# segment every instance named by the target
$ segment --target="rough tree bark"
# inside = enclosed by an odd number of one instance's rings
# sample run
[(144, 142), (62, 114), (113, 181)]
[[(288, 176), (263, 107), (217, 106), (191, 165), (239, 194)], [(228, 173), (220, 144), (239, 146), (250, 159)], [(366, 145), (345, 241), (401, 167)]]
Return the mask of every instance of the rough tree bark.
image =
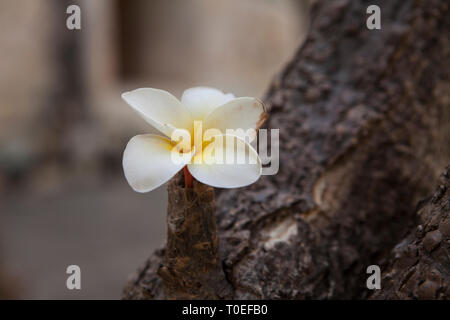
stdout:
[[(277, 175), (263, 177), (252, 186), (242, 189), (221, 191), (217, 198), (216, 205), (220, 260), (226, 283), (231, 289), (230, 298), (284, 299), (367, 298), (373, 293), (366, 288), (366, 267), (373, 264), (381, 265), (387, 291), (374, 297), (428, 297), (449, 298), (448, 240), (431, 253), (419, 251), (409, 263), (418, 265), (415, 271), (408, 271), (397, 262), (398, 251), (412, 243), (418, 248), (429, 246), (434, 248), (439, 236), (434, 230), (440, 230), (441, 237), (448, 236), (448, 221), (438, 228), (431, 222), (435, 216), (444, 219), (443, 213), (424, 213), (422, 207), (419, 222), (415, 213), (417, 203), (432, 192), (440, 174), (450, 158), (449, 141), (450, 62), (449, 27), (450, 20), (448, 2), (444, 0), (399, 0), (379, 1), (347, 0), (327, 1), (316, 1), (312, 14), (312, 25), (306, 42), (270, 87), (265, 101), (269, 111), (267, 128), (280, 128), (280, 170)], [(154, 253), (126, 287), (124, 293), (125, 299), (166, 299), (157, 271), (163, 263), (164, 248)], [(378, 4), (382, 10), (382, 30), (366, 29), (366, 8), (371, 4)], [(422, 272), (421, 265), (431, 266), (421, 259), (436, 259), (441, 268), (438, 281), (431, 267)], [(419, 227), (420, 236), (403, 239)], [(406, 285), (399, 289), (399, 282)]]
[(377, 290), (371, 298), (376, 299), (449, 299), (450, 294), (450, 176), (450, 164), (443, 175), (439, 186), (433, 196), (419, 204), (418, 217), (419, 221), (417, 227), (412, 229), (409, 235), (394, 248), (388, 258), (389, 265), (384, 268), (385, 272), (382, 281), (384, 290)]
[(168, 189), (169, 197), (168, 201), (169, 205), (167, 219), (167, 241), (164, 260), (157, 272), (163, 281), (165, 297), (169, 299), (208, 299), (223, 298), (231, 295), (231, 288), (225, 279), (218, 253), (218, 235), (216, 223), (214, 192), (213, 188), (195, 181), (192, 189), (184, 187), (182, 175), (178, 174), (169, 184)]

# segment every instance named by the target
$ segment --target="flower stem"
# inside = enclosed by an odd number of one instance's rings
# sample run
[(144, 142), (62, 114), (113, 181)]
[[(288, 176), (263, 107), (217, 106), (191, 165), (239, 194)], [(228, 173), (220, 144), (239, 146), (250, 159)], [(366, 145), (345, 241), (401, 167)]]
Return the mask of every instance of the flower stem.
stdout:
[(190, 173), (186, 165), (184, 168), (184, 173), (185, 187), (188, 188), (192, 188), (193, 184), (193, 177)]
[[(221, 299), (230, 299), (234, 292), (225, 277), (224, 268), (219, 253), (219, 237), (216, 219), (216, 213), (213, 187), (200, 183), (195, 183), (192, 188), (186, 188), (183, 184), (183, 175), (180, 171), (168, 184), (167, 229), (167, 238), (164, 256), (157, 270), (163, 285), (164, 297), (171, 300), (178, 299), (188, 300)], [(188, 169), (184, 167), (185, 179)]]

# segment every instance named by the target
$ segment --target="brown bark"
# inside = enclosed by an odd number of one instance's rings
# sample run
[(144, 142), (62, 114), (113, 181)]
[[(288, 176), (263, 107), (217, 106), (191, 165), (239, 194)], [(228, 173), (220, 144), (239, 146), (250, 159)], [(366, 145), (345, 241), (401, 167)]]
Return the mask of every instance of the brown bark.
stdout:
[(162, 278), (165, 297), (171, 299), (207, 299), (224, 298), (230, 295), (231, 291), (228, 284), (224, 278), (224, 273), (220, 263), (218, 248), (218, 237), (215, 213), (214, 190), (210, 187), (195, 181), (192, 189), (184, 187), (181, 173), (171, 181), (168, 186), (167, 239), (164, 261), (158, 270), (158, 275)]
[[(450, 24), (448, 3), (444, 0), (414, 1), (393, 0), (387, 1), (317, 1), (313, 11), (313, 22), (305, 44), (272, 85), (265, 100), (269, 113), (267, 128), (280, 128), (280, 172), (276, 175), (263, 177), (252, 186), (242, 189), (221, 191), (217, 199), (217, 220), (219, 232), (221, 264), (235, 299), (249, 298), (282, 299), (367, 298), (372, 292), (366, 288), (366, 266), (383, 263), (389, 257), (391, 249), (417, 226), (414, 210), (418, 201), (431, 193), (440, 173), (450, 158), (449, 141), (449, 36)], [(124, 299), (165, 298), (157, 271), (163, 259), (163, 251), (157, 251), (124, 290)], [(366, 29), (366, 7), (371, 4), (379, 4), (382, 11), (382, 30)], [(449, 284), (448, 273), (443, 272), (439, 283)], [(418, 275), (416, 284), (426, 283), (427, 275)], [(448, 299), (448, 293), (436, 292), (436, 297)]]
[(382, 286), (383, 290), (378, 290), (373, 294), (372, 299), (450, 299), (450, 293), (450, 169), (449, 165), (443, 175), (439, 186), (432, 197), (421, 203), (417, 212), (419, 222), (416, 228), (413, 228), (408, 236), (396, 245), (387, 259), (389, 265), (383, 268)]

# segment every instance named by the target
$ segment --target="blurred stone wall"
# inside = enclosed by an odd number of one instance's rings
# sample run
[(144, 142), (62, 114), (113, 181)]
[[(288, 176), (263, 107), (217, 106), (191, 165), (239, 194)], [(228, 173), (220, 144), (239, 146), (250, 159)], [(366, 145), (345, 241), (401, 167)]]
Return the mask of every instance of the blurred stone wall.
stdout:
[[(0, 97), (0, 170), (13, 170), (11, 162), (15, 162), (15, 166), (25, 165), (34, 151), (32, 124), (36, 121), (41, 106), (52, 85), (52, 61), (47, 49), (51, 40), (49, 36), (50, 27), (47, 15), (50, 5), (50, 1), (35, 1), (29, 0), (25, 1), (3, 0), (0, 3)], [(0, 173), (0, 186), (2, 177)]]
[[(5, 296), (4, 286), (18, 298), (118, 298), (126, 278), (164, 239), (167, 196), (165, 186), (144, 195), (133, 192), (123, 177), (121, 159), (125, 145), (132, 136), (153, 130), (120, 99), (121, 92), (140, 87), (164, 88), (179, 97), (184, 89), (198, 85), (214, 86), (237, 95), (261, 96), (274, 75), (293, 54), (305, 34), (307, 21), (302, 0), (0, 0), (0, 205), (0, 298)], [(65, 285), (65, 266), (78, 263), (87, 273), (86, 287), (80, 292), (68, 291)], [(82, 31), (67, 31), (65, 6), (78, 3), (82, 11)]]
[(220, 1), (199, 0), (147, 1), (143, 0), (127, 1), (122, 0), (120, 4), (123, 29), (121, 33), (122, 49), (122, 71), (125, 76), (142, 78), (148, 81), (149, 77), (180, 84), (180, 90), (187, 85), (208, 84), (235, 92), (240, 95), (261, 95), (273, 75), (292, 54), (297, 47), (301, 37), (302, 25), (300, 7), (293, 1), (242, 0)]
[[(68, 156), (76, 159), (71, 162), (96, 161), (104, 155), (120, 158), (122, 148), (131, 135), (152, 130), (120, 100), (120, 92), (138, 87), (160, 87), (179, 96), (185, 88), (198, 85), (214, 86), (237, 95), (261, 96), (273, 76), (292, 55), (304, 36), (307, 26), (304, 2), (292, 0), (273, 1), (267, 0), (234, 0), (220, 1), (198, 0), (151, 0), (83, 0), (65, 1), (81, 5), (82, 12), (82, 31), (65, 31), (66, 14), (57, 0), (1, 0), (0, 5), (0, 93), (2, 97), (0, 109), (0, 172), (14, 171), (27, 172), (27, 167), (35, 167), (47, 149), (43, 147), (54, 134), (69, 135), (56, 141), (72, 151)], [(66, 131), (53, 132), (46, 119), (54, 120), (54, 108), (78, 108), (66, 102), (63, 97), (51, 100), (56, 87), (62, 83), (72, 83), (61, 74), (60, 55), (55, 54), (59, 30), (76, 38), (82, 57), (79, 68), (87, 100), (89, 123), (74, 124)], [(39, 131), (50, 131), (43, 135)]]

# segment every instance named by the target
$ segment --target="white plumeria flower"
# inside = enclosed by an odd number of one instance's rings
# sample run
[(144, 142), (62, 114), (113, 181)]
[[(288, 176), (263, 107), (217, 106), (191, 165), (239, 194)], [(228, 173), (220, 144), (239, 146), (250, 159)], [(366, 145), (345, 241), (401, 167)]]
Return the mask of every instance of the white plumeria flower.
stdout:
[[(233, 134), (226, 134), (227, 129), (257, 130), (267, 117), (263, 103), (256, 98), (246, 97), (235, 98), (233, 94), (225, 94), (217, 89), (204, 87), (195, 87), (185, 90), (180, 101), (171, 94), (162, 90), (150, 88), (142, 88), (121, 94), (123, 98), (143, 119), (168, 137), (151, 134), (137, 135), (128, 142), (123, 157), (123, 166), (126, 179), (132, 188), (138, 192), (148, 192), (160, 186), (169, 180), (180, 170), (186, 166), (191, 175), (199, 181), (214, 187), (229, 188), (242, 187), (253, 183), (260, 177), (262, 168), (260, 159), (254, 148), (237, 133)], [(201, 132), (210, 129), (220, 130), (221, 134), (216, 134), (216, 138), (233, 139), (237, 145), (237, 158), (243, 157), (249, 160), (244, 163), (222, 163), (215, 161), (211, 161), (211, 147), (224, 149), (218, 150), (226, 154), (230, 148), (228, 142), (225, 146), (221, 144), (205, 143), (202, 137), (200, 145), (190, 142), (187, 147), (184, 141), (181, 149), (172, 138), (176, 131), (183, 130), (193, 136), (197, 133), (193, 123), (202, 127)], [(173, 150), (183, 154), (182, 161), (173, 161)]]

